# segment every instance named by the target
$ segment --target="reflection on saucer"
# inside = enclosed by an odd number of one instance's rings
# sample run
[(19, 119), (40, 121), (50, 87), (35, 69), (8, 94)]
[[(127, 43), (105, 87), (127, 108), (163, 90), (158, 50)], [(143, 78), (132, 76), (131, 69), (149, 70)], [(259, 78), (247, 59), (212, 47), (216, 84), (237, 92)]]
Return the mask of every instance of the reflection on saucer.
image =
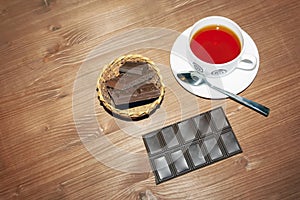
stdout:
[[(177, 38), (172, 48), (170, 58), (170, 62), (172, 71), (174, 76), (181, 86), (191, 93), (201, 97), (207, 98), (216, 99), (226, 98), (226, 96), (212, 89), (205, 85), (197, 86), (193, 86), (183, 82), (179, 80), (176, 74), (181, 72), (192, 71), (194, 70), (187, 61), (186, 50), (187, 40), (191, 28), (188, 28)], [(257, 57), (257, 65), (255, 69), (251, 71), (236, 69), (232, 72), (226, 76), (218, 78), (206, 78), (210, 83), (218, 87), (222, 88), (235, 94), (239, 93), (246, 89), (253, 81), (258, 71), (259, 65), (259, 55), (258, 50), (254, 42), (250, 36), (246, 32), (242, 31), (243, 35), (245, 39), (245, 53), (251, 54)]]

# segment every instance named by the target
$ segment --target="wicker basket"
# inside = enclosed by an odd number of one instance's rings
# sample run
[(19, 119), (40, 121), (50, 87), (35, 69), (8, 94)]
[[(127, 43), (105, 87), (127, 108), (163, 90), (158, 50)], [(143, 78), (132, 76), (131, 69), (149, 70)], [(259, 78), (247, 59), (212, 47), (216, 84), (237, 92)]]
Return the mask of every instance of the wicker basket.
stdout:
[[(116, 59), (106, 66), (105, 66), (98, 79), (97, 84), (98, 97), (102, 105), (110, 112), (119, 116), (123, 118), (133, 119), (137, 119), (149, 116), (151, 112), (155, 110), (160, 104), (162, 100), (164, 95), (165, 87), (163, 83), (162, 84), (162, 79), (158, 69), (154, 62), (147, 58), (140, 55), (135, 54), (133, 55), (128, 55), (122, 56)], [(146, 62), (155, 73), (155, 75), (151, 80), (160, 90), (160, 97), (151, 103), (140, 106), (135, 107), (126, 109), (118, 109), (114, 107), (113, 101), (108, 93), (108, 91), (105, 82), (110, 79), (117, 77), (119, 74), (119, 69), (126, 61), (137, 62)]]

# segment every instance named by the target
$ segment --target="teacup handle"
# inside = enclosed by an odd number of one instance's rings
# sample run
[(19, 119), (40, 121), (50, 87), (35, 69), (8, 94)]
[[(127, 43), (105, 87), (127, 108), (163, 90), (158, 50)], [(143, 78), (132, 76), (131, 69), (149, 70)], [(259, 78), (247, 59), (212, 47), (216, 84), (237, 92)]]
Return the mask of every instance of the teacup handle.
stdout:
[[(239, 62), (237, 69), (246, 70), (246, 71), (250, 71), (255, 69), (257, 64), (257, 58), (255, 56), (247, 54), (244, 54)], [(241, 63), (245, 63), (247, 65), (241, 65)]]

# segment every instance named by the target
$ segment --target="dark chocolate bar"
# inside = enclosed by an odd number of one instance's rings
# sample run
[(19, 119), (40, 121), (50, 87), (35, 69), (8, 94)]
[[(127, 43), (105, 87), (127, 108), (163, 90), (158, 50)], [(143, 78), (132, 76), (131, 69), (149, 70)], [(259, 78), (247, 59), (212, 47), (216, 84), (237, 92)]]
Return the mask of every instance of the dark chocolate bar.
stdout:
[(132, 81), (133, 81), (138, 78), (136, 75), (128, 75), (123, 77), (123, 74), (120, 74), (120, 75), (116, 77), (106, 81), (106, 85), (108, 88), (112, 88), (120, 90), (124, 90), (125, 86)]
[(128, 61), (122, 65), (119, 69), (119, 73), (127, 73), (141, 75), (145, 74), (149, 68), (149, 67), (148, 63), (144, 62), (130, 62)]
[(139, 86), (144, 83), (153, 78), (155, 74), (153, 73), (155, 72), (151, 71), (148, 73), (143, 75), (129, 74), (121, 74), (117, 77), (106, 81), (106, 85), (107, 87), (116, 89), (121, 90), (126, 90), (132, 88), (136, 86)]
[(138, 106), (147, 104), (152, 102), (160, 96), (160, 90), (152, 83), (146, 83), (137, 88), (131, 88), (127, 90), (119, 90), (110, 88), (109, 87), (108, 92), (111, 97), (112, 98), (116, 108), (121, 109), (126, 109)]
[(148, 153), (148, 155), (153, 172), (155, 176), (156, 184), (158, 184), (181, 175), (200, 168), (242, 152), (242, 150), (224, 113), (223, 109), (220, 107), (210, 111), (180, 122), (171, 125), (147, 134), (143, 136), (143, 140)]

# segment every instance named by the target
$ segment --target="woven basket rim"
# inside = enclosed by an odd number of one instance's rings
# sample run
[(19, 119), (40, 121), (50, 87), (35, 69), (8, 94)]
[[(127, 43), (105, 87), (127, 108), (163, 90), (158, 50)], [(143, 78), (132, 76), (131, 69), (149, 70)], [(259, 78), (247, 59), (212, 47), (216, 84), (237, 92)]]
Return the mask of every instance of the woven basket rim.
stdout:
[[(97, 79), (97, 91), (99, 100), (106, 109), (111, 112), (125, 118), (129, 118), (133, 119), (140, 118), (144, 117), (150, 114), (155, 108), (159, 106), (163, 98), (165, 91), (165, 86), (162, 81), (162, 79), (159, 68), (158, 68), (152, 60), (139, 54), (128, 54), (119, 57), (110, 62), (108, 65), (105, 65)], [(160, 84), (161, 84), (160, 91), (160, 96), (154, 101), (148, 104), (131, 108), (125, 109), (120, 109), (116, 108), (104, 99), (101, 88), (101, 83), (103, 83), (107, 80), (103, 78), (103, 74), (112, 67), (115, 63), (119, 63), (121, 60), (125, 61), (131, 59), (139, 59), (144, 61), (151, 65), (152, 68), (156, 73), (159, 78)]]

